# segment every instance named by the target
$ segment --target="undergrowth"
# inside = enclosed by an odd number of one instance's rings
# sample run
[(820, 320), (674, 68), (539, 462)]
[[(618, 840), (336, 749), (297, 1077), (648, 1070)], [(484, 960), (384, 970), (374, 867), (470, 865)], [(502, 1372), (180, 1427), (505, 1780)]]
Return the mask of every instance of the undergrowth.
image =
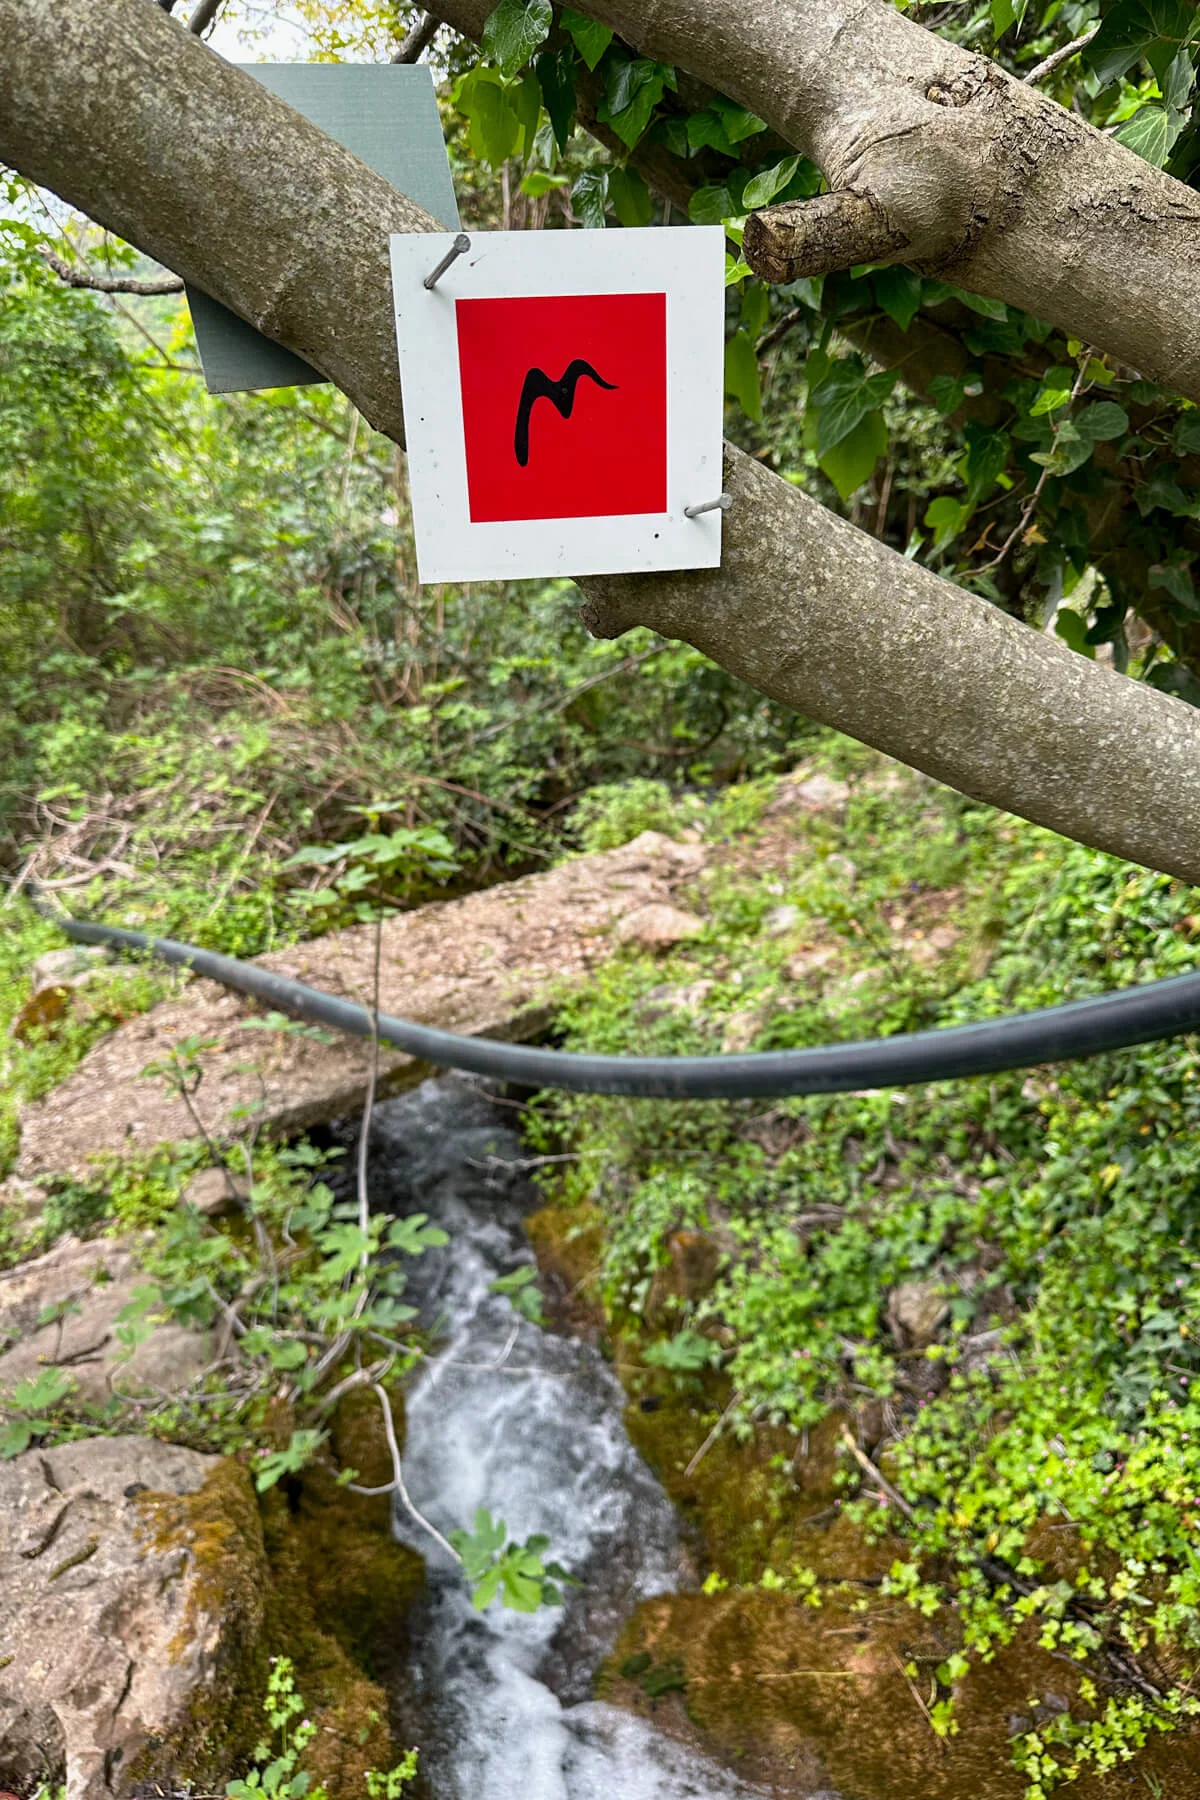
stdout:
[[(941, 1734), (953, 1734), (955, 1681), (1023, 1629), (1079, 1665), (1078, 1704), (1013, 1741), (1031, 1800), (1081, 1773), (1118, 1767), (1149, 1737), (1200, 1711), (1189, 1684), (1200, 1661), (1200, 1249), (1200, 1057), (1188, 1037), (1063, 1065), (901, 1091), (705, 1105), (574, 1097), (547, 1103), (545, 1129), (576, 1152), (554, 1183), (557, 1202), (604, 1227), (598, 1290), (616, 1327), (657, 1338), (647, 1358), (694, 1387), (699, 1371), (719, 1371), (710, 1422), (749, 1436), (775, 1426), (803, 1435), (835, 1407), (856, 1420), (885, 1480), (879, 1488), (850, 1460), (839, 1477), (845, 1502), (867, 1531), (902, 1528), (912, 1547), (887, 1584), (921, 1611), (956, 1614), (960, 1650), (939, 1668), (931, 1719)], [(698, 885), (708, 928), (663, 959), (627, 950), (564, 1007), (570, 1048), (643, 1053), (800, 1046), (995, 1017), (1191, 969), (1200, 922), (1195, 890), (987, 811), (915, 777), (882, 776), (866, 755), (838, 746), (826, 769), (848, 779), (845, 824), (814, 818), (787, 879), (764, 878), (746, 858)], [(723, 1252), (714, 1287), (689, 1299), (663, 1284), (680, 1231), (707, 1232)], [(903, 1325), (905, 1295), (921, 1299), (931, 1330), (914, 1335)]]

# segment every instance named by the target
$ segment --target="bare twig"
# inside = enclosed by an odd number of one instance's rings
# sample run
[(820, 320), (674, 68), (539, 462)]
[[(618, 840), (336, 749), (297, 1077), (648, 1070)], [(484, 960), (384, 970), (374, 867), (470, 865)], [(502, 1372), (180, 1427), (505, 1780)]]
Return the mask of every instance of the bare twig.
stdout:
[(928, 1708), (904, 1665), (894, 1650), (889, 1648), (889, 1654), (899, 1673), (906, 1684), (914, 1700), (930, 1727), (943, 1753), (948, 1751), (948, 1745), (935, 1728)]
[(1039, 63), (1022, 78), (1025, 84), (1034, 84), (1055, 71), (1088, 44), (1096, 35), (1100, 28), (1099, 21), (1081, 35), (1053, 52)]
[(708, 1451), (716, 1441), (721, 1432), (728, 1417), (741, 1398), (741, 1391), (735, 1391), (715, 1424), (689, 1462), (684, 1471), (685, 1480), (693, 1474)]
[[(369, 1234), (370, 1212), (367, 1180), (370, 1130), (379, 1069), (379, 1023), (382, 914), (378, 914), (375, 921), (373, 956), (373, 980), (371, 1010), (371, 1049), (368, 1081), (358, 1147), (357, 1166), (357, 1186), (360, 1229), (365, 1240)], [(365, 1276), (369, 1260), (369, 1251), (365, 1242), (360, 1260), (360, 1269)]]
[(396, 1436), (391, 1404), (385, 1389), (377, 1382), (372, 1387), (380, 1402), (384, 1417), (385, 1431), (393, 1467), (393, 1482), (382, 1488), (366, 1489), (350, 1484), (351, 1491), (374, 1496), (395, 1492), (414, 1521), (431, 1536), (461, 1567), (462, 1557), (431, 1522), (417, 1509), (408, 1492), (404, 1479), (401, 1454)]
[(416, 64), (444, 22), (431, 12), (427, 12), (417, 20), (406, 35), (392, 59), (393, 64)]
[(184, 284), (180, 278), (171, 275), (149, 278), (101, 275), (91, 270), (72, 264), (48, 249), (42, 247), (40, 254), (47, 265), (64, 283), (74, 288), (87, 289), (109, 294), (120, 293), (148, 296), (183, 292)]
[(892, 1505), (911, 1521), (915, 1518), (914, 1508), (883, 1475), (875, 1464), (858, 1445), (848, 1428), (844, 1424), (841, 1431), (841, 1439), (864, 1472), (874, 1481)]

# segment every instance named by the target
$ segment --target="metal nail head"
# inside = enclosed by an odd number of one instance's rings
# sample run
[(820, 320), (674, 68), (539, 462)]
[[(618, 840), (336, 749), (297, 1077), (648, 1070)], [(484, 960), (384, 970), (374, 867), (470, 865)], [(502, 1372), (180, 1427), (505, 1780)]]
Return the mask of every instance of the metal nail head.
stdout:
[(469, 251), (471, 244), (470, 236), (464, 233), (458, 233), (447, 253), (431, 272), (424, 278), (423, 285), (427, 290), (432, 290), (440, 278), (450, 267), (457, 258)]
[(732, 494), (723, 491), (717, 498), (691, 507), (685, 507), (684, 513), (687, 518), (694, 518), (713, 510), (727, 511), (732, 504)]

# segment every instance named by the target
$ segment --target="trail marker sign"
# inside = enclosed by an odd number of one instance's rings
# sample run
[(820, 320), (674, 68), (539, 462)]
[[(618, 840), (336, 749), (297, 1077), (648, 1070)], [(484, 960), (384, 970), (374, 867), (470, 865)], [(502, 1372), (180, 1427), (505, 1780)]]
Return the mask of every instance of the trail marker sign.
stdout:
[(392, 236), (391, 254), (418, 569), (423, 582), (713, 567), (720, 563), (720, 510), (689, 518), (685, 509), (714, 500), (721, 488), (725, 240), (720, 227), (481, 233), (439, 273), (438, 266), (457, 241), (443, 234)]

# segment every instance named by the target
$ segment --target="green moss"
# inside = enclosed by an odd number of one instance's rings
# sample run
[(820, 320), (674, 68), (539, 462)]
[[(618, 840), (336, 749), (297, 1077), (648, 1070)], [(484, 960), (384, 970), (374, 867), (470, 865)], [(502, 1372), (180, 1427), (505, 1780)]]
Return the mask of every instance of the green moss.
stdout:
[[(314, 1782), (324, 1782), (331, 1800), (361, 1800), (366, 1769), (390, 1767), (395, 1758), (388, 1721), (388, 1697), (376, 1678), (402, 1636), (403, 1619), (424, 1582), (421, 1558), (392, 1539), (388, 1503), (351, 1495), (325, 1470), (313, 1469), (287, 1493), (276, 1487), (257, 1500), (245, 1470), (236, 1459), (223, 1459), (195, 1495), (145, 1495), (141, 1501), (147, 1530), (157, 1548), (185, 1547), (193, 1562), (192, 1616), (221, 1617), (225, 1658), (196, 1702), (188, 1726), (144, 1752), (134, 1773), (142, 1781), (184, 1777), (207, 1792), (244, 1766), (261, 1732), (261, 1705), (271, 1655), (286, 1654), (295, 1662), (297, 1683), (318, 1731), (305, 1761)], [(339, 1408), (331, 1431), (337, 1455), (357, 1467), (368, 1486), (389, 1478), (390, 1463), (377, 1406), (370, 1395), (350, 1394)], [(191, 1633), (186, 1621), (174, 1650), (181, 1652)]]

